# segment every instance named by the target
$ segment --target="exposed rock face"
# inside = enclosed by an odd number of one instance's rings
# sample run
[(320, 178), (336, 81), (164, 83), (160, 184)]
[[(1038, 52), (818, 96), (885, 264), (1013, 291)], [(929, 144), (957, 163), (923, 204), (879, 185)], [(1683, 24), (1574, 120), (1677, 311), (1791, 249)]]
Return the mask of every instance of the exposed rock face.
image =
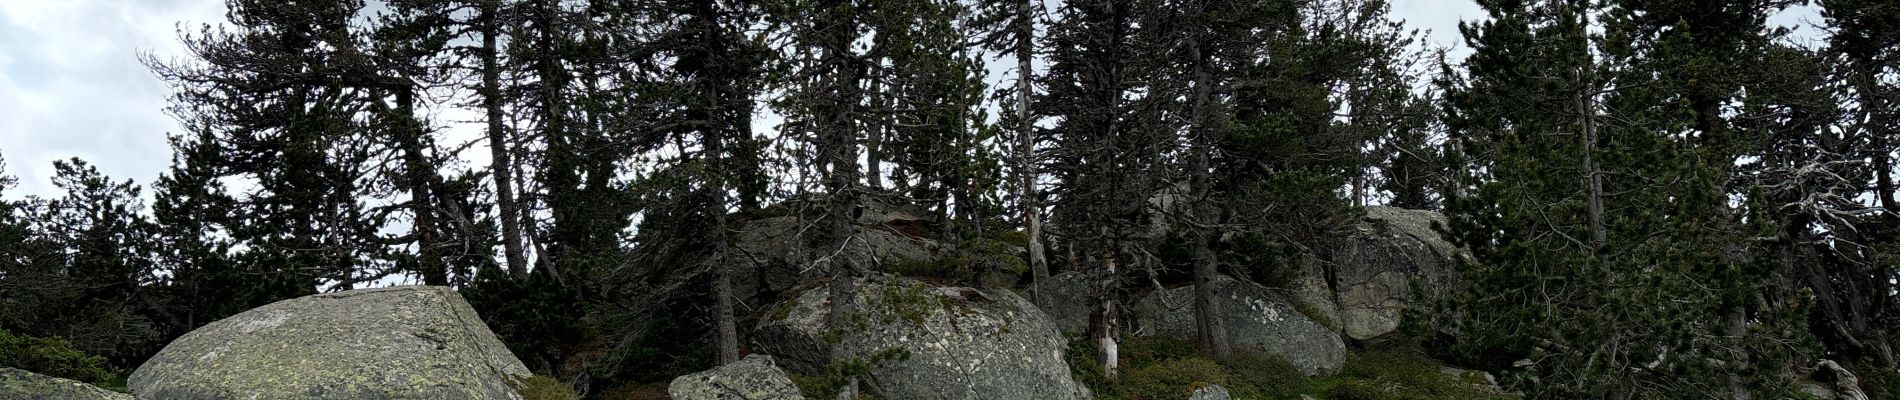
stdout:
[(1009, 290), (933, 286), (909, 279), (882, 277), (860, 280), (855, 298), (858, 313), (850, 327), (829, 328), (829, 306), (823, 286), (796, 294), (792, 300), (769, 308), (753, 337), (758, 351), (775, 355), (786, 368), (805, 373), (815, 373), (834, 362), (862, 362), (869, 366), (868, 389), (890, 399), (1084, 399), (1086, 390), (1073, 379), (1063, 359), (1066, 342), (1039, 309)]
[(1192, 392), (1188, 400), (1232, 400), (1228, 391), (1219, 385), (1207, 385)]
[(1069, 271), (1051, 276), (1049, 280), (1041, 285), (1049, 294), (1050, 304), (1044, 306), (1043, 310), (1060, 331), (1074, 335), (1085, 335), (1088, 328), (1090, 314), (1093, 310), (1094, 304), (1091, 300), (1090, 288), (1085, 275), (1079, 272)]
[[(1283, 296), (1266, 287), (1222, 276), (1214, 279), (1215, 290), (1230, 342), (1236, 350), (1254, 351), (1281, 357), (1309, 375), (1325, 375), (1341, 370), (1345, 360), (1345, 344), (1339, 336), (1302, 313)], [(1143, 296), (1136, 300), (1132, 309), (1134, 316), (1134, 333), (1138, 335), (1164, 335), (1189, 338), (1196, 336), (1192, 286), (1182, 286)]]
[(1859, 386), (1858, 378), (1851, 372), (1834, 361), (1825, 359), (1818, 362), (1810, 377), (1816, 381), (1811, 385), (1803, 385), (1802, 389), (1821, 398), (1827, 399), (1850, 400), (1866, 400), (1870, 398)]
[[(821, 252), (810, 249), (806, 242), (812, 233), (796, 214), (801, 206), (815, 211), (820, 205), (797, 199), (778, 206), (794, 210), (794, 215), (749, 220), (734, 234), (732, 249), (709, 260), (733, 266), (738, 275), (734, 281), (734, 293), (751, 303), (757, 300), (770, 301), (792, 290), (807, 279), (806, 270), (814, 260), (831, 254), (833, 249)], [(956, 252), (956, 245), (927, 237), (930, 223), (923, 212), (912, 207), (882, 200), (868, 199), (856, 221), (856, 234), (838, 255), (870, 271), (908, 273), (900, 270), (908, 265), (931, 262)], [(965, 256), (970, 257), (972, 278), (988, 286), (1006, 286), (1015, 282), (1026, 268), (1018, 256), (1025, 250), (1013, 245), (998, 251), (974, 252)]]
[(771, 356), (755, 354), (733, 363), (702, 372), (677, 377), (668, 386), (668, 395), (675, 400), (804, 400), (803, 396), (784, 371), (779, 368)]
[(0, 399), (13, 400), (132, 400), (131, 395), (109, 391), (81, 382), (41, 375), (17, 369), (0, 367)]
[[(801, 222), (795, 215), (746, 221), (742, 229), (734, 233), (731, 250), (715, 257), (708, 262), (728, 263), (736, 273), (733, 284), (734, 293), (746, 299), (754, 299), (788, 292), (807, 279), (806, 270), (813, 260), (827, 254), (818, 254), (805, 245), (809, 237), (801, 237)], [(857, 265), (875, 270), (905, 260), (923, 260), (931, 258), (937, 243), (929, 240), (905, 236), (885, 229), (868, 229), (861, 226), (846, 250), (838, 254)]]
[(169, 344), (130, 376), (129, 386), (140, 398), (177, 400), (246, 399), (521, 399), (510, 383), (529, 375), (529, 371), (511, 354), (459, 295), (445, 287), (409, 286), (314, 295), (270, 304), (206, 325)]
[[(1295, 291), (1300, 300), (1331, 321), (1348, 337), (1364, 340), (1397, 331), (1404, 311), (1410, 306), (1428, 303), (1458, 286), (1460, 278), (1454, 269), (1458, 259), (1470, 257), (1467, 253), (1444, 239), (1433, 228), (1434, 223), (1443, 224), (1446, 218), (1436, 212), (1367, 206), (1367, 216), (1332, 250), (1333, 258), (1330, 262), (1317, 260), (1308, 263), (1303, 282)], [(1414, 281), (1424, 292), (1413, 293)]]

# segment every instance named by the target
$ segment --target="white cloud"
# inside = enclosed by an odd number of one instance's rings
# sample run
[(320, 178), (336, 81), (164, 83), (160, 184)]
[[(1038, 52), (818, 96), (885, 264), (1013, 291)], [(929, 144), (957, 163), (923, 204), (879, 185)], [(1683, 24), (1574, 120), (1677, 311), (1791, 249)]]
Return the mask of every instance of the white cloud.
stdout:
[(164, 136), (180, 129), (163, 111), (169, 90), (137, 61), (138, 52), (148, 50), (169, 58), (182, 52), (173, 27), (179, 22), (216, 22), (223, 18), (223, 4), (218, 1), (173, 1), (64, 0), (60, 1), (0, 1), (0, 153), (6, 157), (8, 173), (21, 178), (21, 187), (8, 196), (55, 194), (50, 184), (51, 161), (73, 157), (86, 159), (114, 178), (150, 182), (168, 165), (170, 152)]

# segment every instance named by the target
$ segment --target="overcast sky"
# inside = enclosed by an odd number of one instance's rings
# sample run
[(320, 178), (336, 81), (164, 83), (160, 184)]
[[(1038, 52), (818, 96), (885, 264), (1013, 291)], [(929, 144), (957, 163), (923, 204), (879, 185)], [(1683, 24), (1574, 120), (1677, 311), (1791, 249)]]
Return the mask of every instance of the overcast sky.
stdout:
[[(21, 186), (6, 197), (55, 194), (50, 182), (52, 161), (80, 156), (116, 179), (133, 178), (141, 184), (150, 184), (169, 164), (171, 153), (164, 137), (181, 129), (164, 111), (168, 89), (137, 61), (138, 52), (149, 51), (165, 59), (183, 54), (176, 33), (177, 27), (222, 22), (223, 0), (0, 0), (0, 155), (4, 155), (8, 174), (20, 177)], [(1432, 31), (1431, 41), (1447, 47), (1461, 47), (1456, 28), (1458, 21), (1482, 18), (1484, 14), (1469, 0), (1393, 0), (1395, 14), (1415, 27)], [(1788, 24), (1817, 20), (1811, 8), (1776, 16), (1775, 23)]]

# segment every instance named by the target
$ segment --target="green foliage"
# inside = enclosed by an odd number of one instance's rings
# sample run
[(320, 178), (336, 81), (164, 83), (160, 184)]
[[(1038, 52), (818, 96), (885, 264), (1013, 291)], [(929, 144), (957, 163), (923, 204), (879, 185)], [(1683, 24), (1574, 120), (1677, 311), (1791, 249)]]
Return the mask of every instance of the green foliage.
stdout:
[(1443, 373), (1442, 365), (1410, 346), (1368, 347), (1349, 355), (1345, 368), (1337, 375), (1312, 382), (1307, 390), (1325, 395), (1326, 399), (1381, 400), (1486, 399), (1506, 400), (1515, 397), (1485, 391), (1480, 385), (1486, 383), (1474, 373), (1463, 377)]
[(67, 340), (60, 338), (42, 338), (15, 335), (0, 329), (0, 367), (10, 367), (49, 376), (91, 383), (110, 383), (117, 381), (119, 387), (123, 387), (123, 377), (109, 367), (104, 357), (88, 354), (74, 348)]
[(900, 319), (915, 324), (922, 323), (929, 317), (943, 310), (944, 305), (940, 298), (925, 285), (921, 283), (899, 284), (883, 285), (882, 304), (887, 312), (883, 314), (883, 323), (888, 324)]
[(1220, 385), (1229, 389), (1231, 393), (1235, 388), (1229, 386), (1229, 373), (1225, 367), (1206, 358), (1194, 357), (1192, 358), (1174, 358), (1153, 362), (1143, 366), (1128, 368), (1120, 378), (1114, 394), (1120, 398), (1134, 400), (1157, 400), (1186, 398), (1195, 390), (1208, 385)]
[(498, 268), (491, 266), (480, 271), (473, 283), (459, 291), (489, 326), (517, 357), (521, 358), (530, 368), (542, 373), (553, 373), (561, 357), (581, 340), (584, 332), (580, 319), (586, 309), (584, 302), (577, 301), (569, 288), (540, 272), (523, 279), (512, 278)]
[[(969, 285), (1009, 285), (1029, 269), (1020, 252), (1026, 244), (1026, 237), (1019, 232), (1010, 231), (988, 237), (971, 238), (955, 244), (942, 255), (936, 258), (900, 260), (892, 266), (890, 271), (898, 275), (923, 279), (938, 279), (950, 284)], [(1006, 282), (992, 282), (990, 277), (1005, 277)]]
[(861, 390), (870, 383), (872, 369), (887, 362), (908, 360), (910, 355), (909, 351), (901, 348), (889, 348), (873, 353), (869, 359), (856, 358), (837, 362), (827, 365), (819, 375), (806, 375), (794, 373), (787, 374), (807, 399), (836, 399), (854, 377), (860, 383), (860, 400), (874, 400), (878, 398), (872, 390)]
[(527, 400), (578, 400), (579, 396), (573, 389), (566, 384), (554, 378), (539, 375), (535, 375), (522, 379), (512, 385)]
[(1427, 357), (1414, 346), (1402, 340), (1393, 345), (1381, 345), (1349, 353), (1345, 368), (1335, 375), (1316, 379), (1307, 376), (1292, 364), (1278, 357), (1239, 351), (1227, 360), (1217, 361), (1186, 340), (1156, 337), (1127, 337), (1121, 342), (1122, 368), (1118, 379), (1107, 378), (1087, 341), (1072, 338), (1065, 358), (1077, 380), (1092, 390), (1098, 398), (1114, 400), (1181, 399), (1202, 386), (1213, 384), (1223, 386), (1235, 399), (1299, 399), (1303, 395), (1326, 399), (1413, 400), (1509, 400), (1517, 397), (1484, 391), (1475, 376), (1453, 376), (1442, 372), (1440, 363)]

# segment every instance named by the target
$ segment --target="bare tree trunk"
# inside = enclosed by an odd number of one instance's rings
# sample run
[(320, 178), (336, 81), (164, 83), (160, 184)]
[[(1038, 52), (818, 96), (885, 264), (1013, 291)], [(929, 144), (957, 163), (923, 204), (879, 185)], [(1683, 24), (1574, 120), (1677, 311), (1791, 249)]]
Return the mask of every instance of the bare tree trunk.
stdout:
[(1114, 298), (1116, 274), (1118, 274), (1115, 254), (1114, 250), (1104, 250), (1102, 257), (1103, 267), (1102, 276), (1099, 280), (1096, 296), (1098, 300), (1098, 314), (1096, 318), (1099, 322), (1093, 327), (1092, 337), (1096, 340), (1104, 374), (1111, 379), (1117, 375), (1119, 351), (1116, 336), (1119, 324), (1117, 317), (1118, 312)]
[[(863, 79), (865, 65), (851, 54), (851, 43), (855, 40), (858, 23), (854, 10), (839, 12), (837, 7), (821, 4), (823, 29), (824, 64), (830, 76), (819, 116), (820, 152), (831, 169), (825, 185), (829, 192), (823, 244), (820, 257), (825, 257), (830, 277), (828, 296), (830, 303), (829, 327), (833, 330), (850, 329), (851, 318), (855, 312), (856, 270), (845, 250), (855, 232), (854, 210), (857, 206), (858, 167), (857, 103), (862, 95), (858, 85)], [(857, 381), (852, 377), (846, 390), (850, 395), (857, 393)]]
[(1575, 103), (1579, 116), (1582, 133), (1582, 173), (1587, 192), (1587, 215), (1592, 250), (1600, 250), (1608, 240), (1604, 220), (1603, 192), (1600, 172), (1594, 164), (1593, 156), (1596, 151), (1597, 136), (1595, 121), (1595, 113), (1592, 99), (1594, 93), (1586, 77), (1584, 86), (1578, 92)]
[(1188, 227), (1193, 231), (1192, 240), (1194, 295), (1194, 311), (1199, 345), (1222, 360), (1231, 356), (1231, 347), (1215, 290), (1213, 280), (1217, 273), (1218, 258), (1210, 246), (1216, 235), (1209, 232), (1215, 228), (1205, 220), (1209, 215), (1208, 208), (1216, 206), (1208, 200), (1212, 189), (1210, 157), (1214, 133), (1209, 131), (1208, 126), (1212, 105), (1210, 100), (1212, 83), (1207, 70), (1208, 60), (1198, 41), (1190, 46), (1190, 55), (1195, 58), (1193, 81), (1192, 125), (1189, 130), (1192, 153), (1189, 168), (1190, 198), (1186, 205)]
[[(729, 263), (721, 262), (713, 266), (716, 270), (714, 285), (716, 299), (715, 306), (716, 320), (715, 337), (716, 365), (730, 364), (739, 360), (738, 340), (734, 312), (734, 295), (731, 284), (733, 272)], [(723, 230), (724, 217), (719, 217), (720, 227), (715, 229)]]
[(1896, 204), (1895, 193), (1896, 188), (1892, 176), (1892, 161), (1890, 141), (1885, 130), (1885, 106), (1875, 93), (1880, 90), (1876, 70), (1867, 64), (1871, 61), (1854, 61), (1856, 72), (1855, 83), (1859, 106), (1864, 114), (1859, 131), (1870, 139), (1873, 150), (1872, 154), (1877, 191), (1876, 196), (1881, 207), (1889, 213), (1900, 212), (1900, 204)]
[(1035, 135), (1030, 106), (1033, 94), (1032, 80), (1033, 76), (1032, 63), (1034, 47), (1034, 32), (1032, 0), (1022, 0), (1018, 5), (1018, 19), (1014, 28), (1018, 37), (1015, 51), (1018, 73), (1016, 85), (1017, 97), (1015, 107), (1017, 122), (1017, 138), (1016, 159), (1019, 182), (1019, 202), (1024, 220), (1029, 265), (1032, 272), (1032, 289), (1033, 299), (1038, 306), (1047, 307), (1052, 301), (1043, 286), (1049, 279), (1050, 274), (1041, 233), (1041, 222), (1040, 197), (1036, 187), (1039, 174), (1034, 159)]
[(526, 277), (527, 267), (520, 225), (519, 208), (516, 201), (513, 183), (512, 146), (506, 135), (503, 119), (499, 51), (497, 39), (500, 33), (499, 17), (501, 0), (487, 0), (482, 3), (482, 87), (483, 105), (486, 110), (488, 142), (490, 146), (497, 203), (499, 210), (507, 271), (516, 278)]
[(425, 153), (424, 133), (414, 115), (412, 88), (397, 88), (398, 106), (397, 112), (400, 118), (404, 162), (408, 187), (411, 196), (409, 207), (413, 214), (412, 231), (420, 260), (417, 267), (425, 285), (448, 286), (447, 269), (441, 257), (437, 254), (439, 250), (431, 187), (434, 173), (433, 166)]
[[(865, 176), (867, 188), (874, 191), (879, 190), (884, 186), (881, 165), (883, 157), (882, 150), (884, 138), (884, 123), (864, 130), (866, 136), (865, 141)], [(866, 94), (871, 97), (870, 102), (874, 107), (887, 108), (886, 101), (879, 88), (881, 84), (880, 80), (872, 79), (871, 88)], [(886, 113), (877, 115), (890, 115)]]

